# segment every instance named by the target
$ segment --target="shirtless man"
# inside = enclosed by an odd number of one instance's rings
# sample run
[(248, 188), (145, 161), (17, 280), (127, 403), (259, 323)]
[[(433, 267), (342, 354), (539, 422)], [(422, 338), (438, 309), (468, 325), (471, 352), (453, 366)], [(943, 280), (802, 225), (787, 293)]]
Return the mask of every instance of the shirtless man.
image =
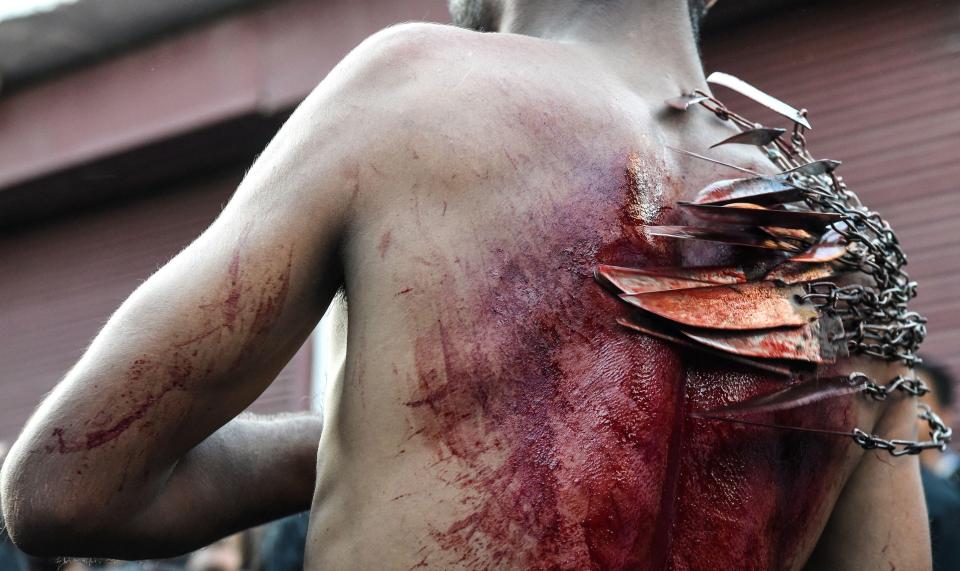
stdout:
[[(3, 471), (3, 507), (12, 535), (28, 552), (137, 558), (181, 553), (236, 530), (313, 505), (306, 566), (310, 569), (832, 569), (923, 569), (929, 566), (929, 544), (916, 457), (892, 459), (864, 452), (849, 439), (712, 422), (687, 415), (693, 407), (739, 400), (776, 389), (780, 380), (626, 331), (614, 322), (625, 307), (593, 280), (597, 263), (637, 266), (708, 263), (672, 242), (645, 236), (642, 225), (677, 223), (675, 204), (726, 172), (720, 167), (671, 152), (667, 146), (701, 150), (734, 132), (707, 112), (669, 113), (663, 100), (697, 88), (707, 90), (686, 0), (484, 0), (453, 3), (456, 21), (494, 34), (438, 25), (408, 24), (381, 31), (356, 48), (309, 96), (262, 154), (216, 222), (130, 297), (28, 423)], [(346, 373), (332, 393), (322, 428), (312, 418), (234, 419), (267, 385), (305, 339), (342, 284), (350, 303)], [(897, 397), (882, 406), (853, 398), (812, 404), (776, 414), (778, 423), (906, 436), (914, 430), (913, 402)], [(773, 169), (756, 149), (725, 147), (712, 156), (769, 172)]]

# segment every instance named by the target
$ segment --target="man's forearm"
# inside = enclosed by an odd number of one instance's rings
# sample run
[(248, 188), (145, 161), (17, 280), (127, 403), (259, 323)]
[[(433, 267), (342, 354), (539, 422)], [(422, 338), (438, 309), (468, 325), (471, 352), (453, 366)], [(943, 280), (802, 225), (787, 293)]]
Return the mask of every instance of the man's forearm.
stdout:
[[(18, 508), (12, 512), (11, 535), (29, 550), (46, 554), (124, 558), (160, 557), (188, 551), (235, 531), (309, 508), (315, 480), (316, 452), (322, 425), (319, 416), (308, 414), (289, 414), (271, 417), (242, 416), (234, 419), (191, 450), (163, 473), (130, 477), (124, 494), (134, 499), (116, 513), (88, 514), (81, 518), (52, 517), (48, 527), (22, 510), (50, 513), (58, 506), (37, 506), (38, 497), (12, 498)], [(49, 489), (50, 483), (59, 480), (58, 475), (50, 474), (48, 482), (33, 484)], [(29, 496), (22, 482), (13, 487), (13, 493)], [(96, 502), (97, 498), (85, 498), (84, 505)]]

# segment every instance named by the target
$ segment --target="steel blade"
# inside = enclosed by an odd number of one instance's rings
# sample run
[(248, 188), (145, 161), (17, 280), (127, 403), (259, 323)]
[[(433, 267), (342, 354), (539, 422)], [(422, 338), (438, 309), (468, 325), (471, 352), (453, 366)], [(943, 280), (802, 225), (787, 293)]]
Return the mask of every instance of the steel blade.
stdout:
[(709, 282), (648, 273), (641, 270), (614, 266), (600, 265), (595, 272), (598, 280), (607, 282), (622, 293), (635, 294), (710, 286), (715, 284)]
[(827, 159), (823, 159), (802, 165), (798, 167), (780, 173), (777, 177), (786, 177), (790, 175), (811, 176), (819, 176), (832, 172), (842, 164), (840, 161), (831, 160)]
[(787, 326), (801, 326), (817, 318), (816, 308), (798, 301), (805, 292), (801, 286), (778, 286), (772, 282), (757, 282), (738, 285), (719, 286), (633, 295), (621, 294), (621, 299), (630, 304), (674, 322), (690, 326), (710, 329), (733, 330), (763, 329)]
[(791, 252), (799, 252), (803, 250), (802, 246), (785, 242), (772, 237), (764, 232), (738, 229), (714, 229), (691, 226), (650, 226), (643, 228), (648, 235), (683, 239), (687, 239), (716, 242), (734, 246), (740, 246)]
[(725, 180), (717, 181), (702, 189), (692, 203), (695, 204), (720, 206), (733, 203), (747, 202), (765, 205), (779, 204), (798, 201), (803, 197), (803, 191), (792, 184), (784, 178), (763, 176), (757, 177)]
[[(744, 283), (749, 280), (742, 268), (735, 266), (691, 266), (689, 267), (655, 267), (633, 268), (619, 268), (627, 271), (650, 275), (697, 281), (708, 282), (715, 285)], [(614, 267), (612, 266), (600, 266), (604, 267)]]
[(767, 226), (818, 231), (833, 223), (841, 221), (844, 217), (838, 214), (824, 213), (809, 211), (797, 211), (777, 210), (761, 207), (751, 204), (743, 204), (733, 203), (725, 205), (678, 202), (680, 206), (698, 218), (707, 221), (730, 224), (758, 226)]
[(686, 111), (690, 107), (708, 99), (706, 96), (695, 94), (691, 94), (669, 99), (664, 102), (672, 108), (682, 111)]
[(685, 335), (712, 348), (744, 356), (757, 358), (802, 360), (820, 365), (835, 362), (841, 354), (836, 343), (830, 340), (839, 337), (843, 332), (842, 324), (838, 318), (825, 316), (796, 328), (785, 328), (745, 333), (735, 333), (711, 331), (706, 332), (682, 330)]
[(764, 146), (769, 144), (781, 137), (787, 130), (780, 128), (755, 128), (743, 131), (714, 144), (709, 148), (715, 148), (722, 145), (733, 144), (742, 144), (758, 146)]
[(759, 228), (771, 236), (775, 238), (799, 243), (806, 247), (813, 244), (816, 240), (814, 236), (805, 230), (801, 229), (777, 227), (773, 226), (764, 226)]
[(843, 256), (847, 251), (847, 247), (844, 238), (832, 228), (822, 235), (820, 241), (809, 249), (802, 253), (791, 257), (788, 261), (798, 263), (823, 263), (835, 261)]
[(764, 280), (773, 281), (789, 285), (825, 279), (833, 277), (838, 274), (838, 270), (828, 263), (822, 263), (818, 264), (806, 263), (798, 264), (787, 261), (775, 267), (763, 277)]
[(618, 318), (617, 323), (630, 330), (648, 335), (652, 337), (707, 354), (774, 374), (785, 376), (791, 376), (797, 372), (788, 366), (759, 361), (752, 359), (740, 357), (733, 354), (717, 351), (679, 336), (673, 335), (634, 317), (632, 318)]
[(806, 117), (798, 110), (774, 97), (731, 75), (720, 72), (714, 72), (706, 79), (709, 83), (726, 87), (743, 95), (785, 117), (809, 129), (813, 128)]
[(730, 405), (714, 409), (692, 412), (691, 416), (706, 418), (724, 418), (748, 416), (793, 409), (828, 400), (858, 393), (862, 389), (858, 386), (837, 382), (825, 382), (821, 380), (810, 380), (766, 395)]

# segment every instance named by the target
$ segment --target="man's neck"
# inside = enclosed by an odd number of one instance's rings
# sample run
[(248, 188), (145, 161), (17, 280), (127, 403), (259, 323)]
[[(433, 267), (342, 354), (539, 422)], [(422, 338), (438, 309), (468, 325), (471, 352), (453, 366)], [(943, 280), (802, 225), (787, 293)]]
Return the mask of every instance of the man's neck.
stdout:
[(533, 36), (576, 45), (595, 54), (640, 93), (665, 97), (705, 87), (705, 79), (693, 33), (686, 0), (624, 0), (603, 2), (587, 0), (504, 0), (502, 4), (499, 31)]

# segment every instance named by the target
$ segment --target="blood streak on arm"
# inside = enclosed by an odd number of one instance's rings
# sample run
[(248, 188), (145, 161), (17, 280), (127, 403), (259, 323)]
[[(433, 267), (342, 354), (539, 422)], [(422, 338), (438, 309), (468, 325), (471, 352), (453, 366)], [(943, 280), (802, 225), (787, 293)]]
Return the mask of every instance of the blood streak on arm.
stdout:
[[(225, 293), (221, 300), (198, 305), (198, 313), (203, 316), (199, 332), (185, 339), (172, 341), (169, 352), (143, 354), (132, 362), (124, 374), (124, 388), (113, 401), (94, 416), (93, 423), (102, 427), (71, 439), (65, 427), (55, 426), (49, 435), (52, 442), (43, 446), (44, 452), (67, 454), (99, 448), (119, 438), (131, 428), (150, 416), (152, 412), (169, 394), (177, 392), (187, 396), (192, 387), (202, 383), (218, 369), (235, 367), (256, 351), (258, 338), (267, 333), (272, 326), (288, 294), (293, 250), (288, 251), (285, 265), (271, 274), (260, 284), (254, 284), (241, 270), (242, 249), (239, 245), (234, 251), (223, 284)], [(225, 352), (230, 355), (232, 346), (238, 346), (234, 363), (217, 362)], [(241, 337), (239, 341), (233, 337), (235, 333)], [(116, 419), (118, 411), (123, 415)]]

